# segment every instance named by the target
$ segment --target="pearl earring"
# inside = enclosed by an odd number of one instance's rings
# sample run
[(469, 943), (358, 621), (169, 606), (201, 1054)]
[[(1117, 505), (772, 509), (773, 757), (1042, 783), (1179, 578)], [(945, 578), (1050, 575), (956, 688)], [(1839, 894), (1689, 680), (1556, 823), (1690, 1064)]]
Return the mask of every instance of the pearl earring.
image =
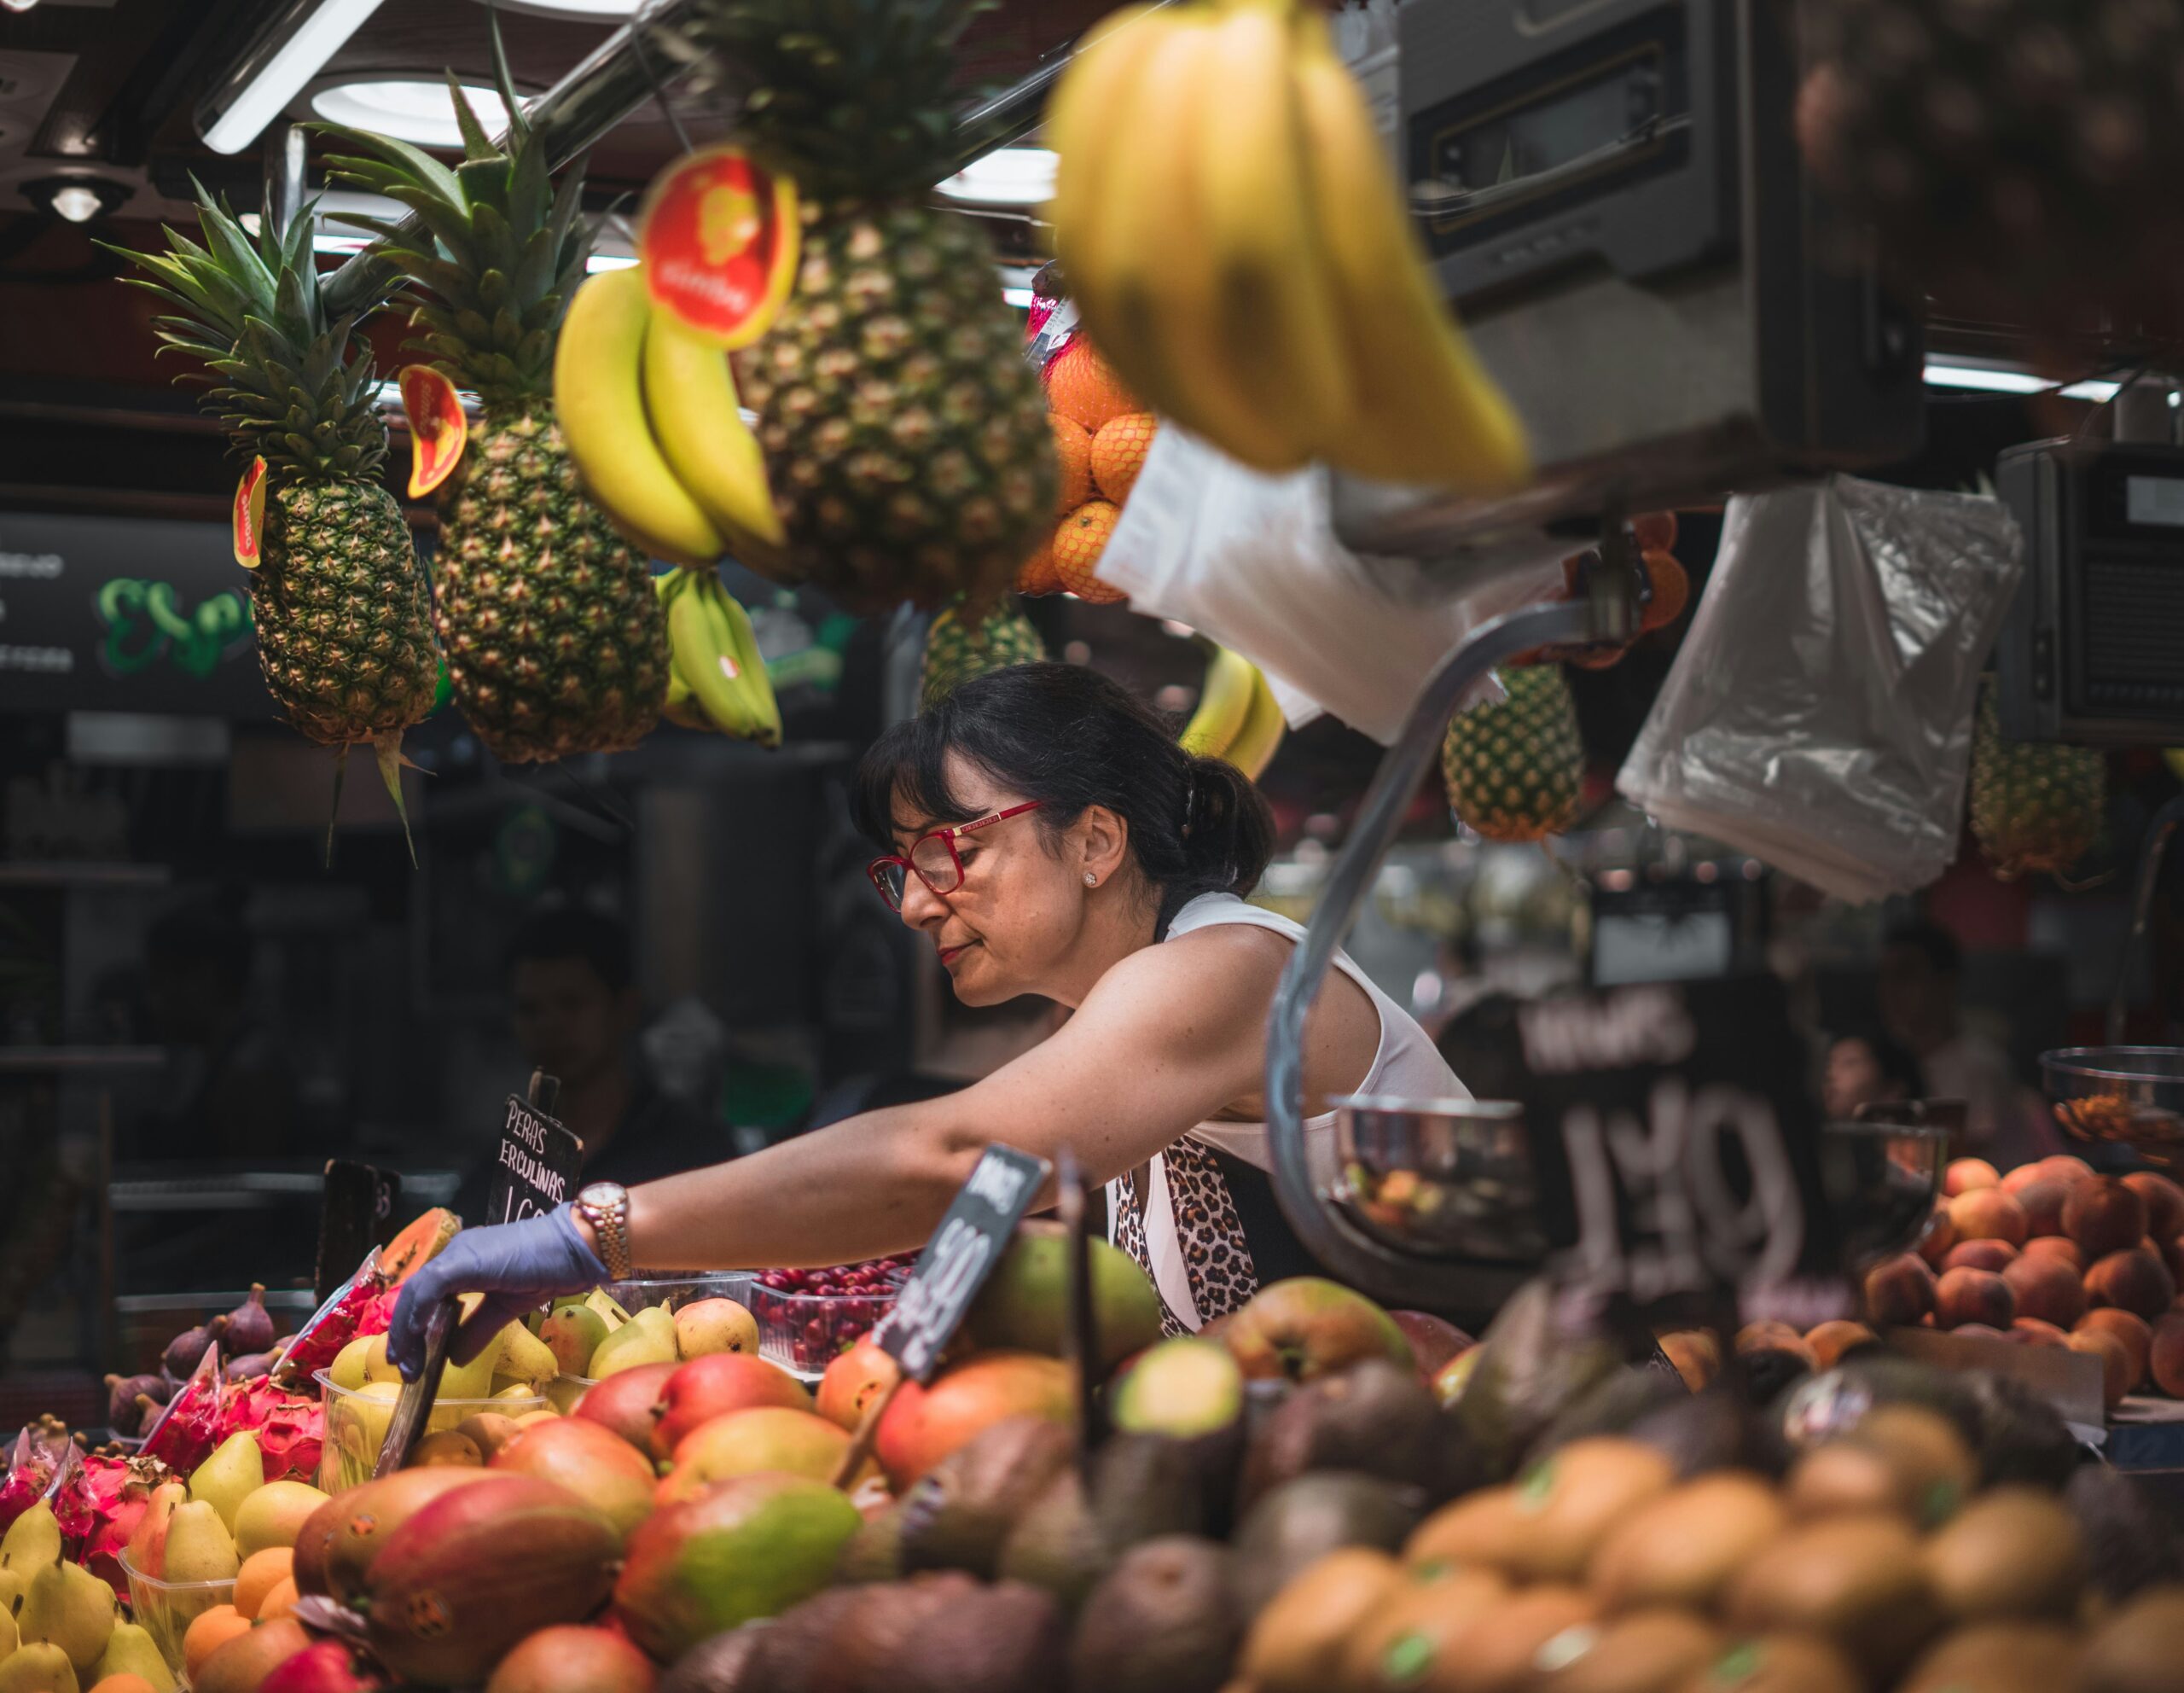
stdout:
[(1098, 880), (1095, 873), (1087, 871), (1084, 879), (1087, 885), (1096, 887)]

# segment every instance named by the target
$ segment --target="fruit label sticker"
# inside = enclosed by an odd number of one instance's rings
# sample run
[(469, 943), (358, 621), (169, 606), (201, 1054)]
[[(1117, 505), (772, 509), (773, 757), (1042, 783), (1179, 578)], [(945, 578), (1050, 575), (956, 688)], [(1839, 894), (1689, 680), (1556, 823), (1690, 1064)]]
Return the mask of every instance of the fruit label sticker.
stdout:
[(654, 179), (642, 206), (637, 247), (651, 299), (692, 329), (729, 351), (749, 345), (766, 331), (788, 291), (796, 270), (799, 224), (793, 183), (762, 168), (739, 148), (719, 145), (684, 156)]
[(1047, 1161), (996, 1143), (990, 1145), (953, 1201), (889, 1313), (873, 1331), (877, 1344), (897, 1361), (907, 1376), (921, 1383), (927, 1382), (1022, 1217), (1030, 1208), (1052, 1168)]
[(412, 468), (408, 487), (408, 496), (415, 499), (432, 493), (458, 464), (467, 442), (468, 421), (456, 389), (447, 375), (427, 365), (414, 364), (405, 367), (399, 375), (399, 388), (411, 436)]
[[(1804, 1086), (1805, 1063), (1779, 982), (1767, 979), (1645, 985), (1523, 1007), (1517, 1019), (1527, 1079), (1519, 1085), (1545, 1230), (1560, 1251), (1552, 1265), (1564, 1286), (1582, 1295), (1650, 1312), (1739, 1291), (1779, 1290), (1835, 1270), (1840, 1242), (1821, 1196), (1814, 1112)], [(1885, 1172), (1876, 1170), (1870, 1203), (1885, 1203)], [(1930, 1187), (1910, 1194), (1920, 1219), (1930, 1207)]]
[(582, 1141), (556, 1120), (512, 1093), (508, 1099), (493, 1178), (488, 1188), (485, 1222), (497, 1225), (549, 1212), (574, 1196), (582, 1160)]
[(232, 522), (234, 554), (237, 563), (246, 569), (258, 568), (262, 554), (263, 525), (265, 500), (266, 462), (262, 456), (254, 457), (241, 479), (234, 497)]

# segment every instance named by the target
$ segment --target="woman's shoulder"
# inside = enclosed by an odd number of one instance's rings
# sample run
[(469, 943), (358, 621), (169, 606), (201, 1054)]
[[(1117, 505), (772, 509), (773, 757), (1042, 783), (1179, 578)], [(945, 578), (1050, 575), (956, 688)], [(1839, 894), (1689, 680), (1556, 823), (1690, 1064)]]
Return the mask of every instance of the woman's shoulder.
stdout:
[(1233, 991), (1256, 986), (1270, 992), (1292, 951), (1292, 942), (1275, 930), (1246, 922), (1222, 922), (1197, 928), (1132, 953), (1112, 966), (1087, 998), (1087, 1004), (1110, 994), (1138, 997), (1153, 989), (1205, 991), (1213, 988)]

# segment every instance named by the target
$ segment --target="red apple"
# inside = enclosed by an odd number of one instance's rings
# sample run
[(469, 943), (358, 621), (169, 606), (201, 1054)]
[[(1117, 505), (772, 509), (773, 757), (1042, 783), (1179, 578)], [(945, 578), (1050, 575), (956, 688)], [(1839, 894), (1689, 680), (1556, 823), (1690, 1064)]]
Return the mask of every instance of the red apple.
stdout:
[(1970, 1191), (1996, 1188), (2002, 1179), (1993, 1165), (1984, 1159), (1966, 1157), (1951, 1161), (1945, 1172), (1944, 1192), (1952, 1198)]
[(1429, 1383), (1443, 1366), (1474, 1342), (1474, 1338), (1442, 1318), (1426, 1312), (1405, 1310), (1391, 1310), (1388, 1315), (1409, 1343), (1420, 1374)]
[(2018, 1201), (1996, 1188), (1975, 1188), (1951, 1198), (1950, 1215), (1959, 1242), (1986, 1238), (2003, 1240), (2013, 1246), (2021, 1246), (2028, 1236), (2027, 1218)]
[(2008, 1284), (1999, 1274), (1972, 1269), (1958, 1269), (1946, 1271), (1938, 1281), (1937, 1319), (1940, 1327), (1953, 1329), (1967, 1324), (1980, 1324), (2000, 1330), (2007, 1329), (2016, 1316), (2014, 1296)]
[(2073, 1187), (2065, 1205), (2063, 1216), (2065, 1231), (2078, 1244), (2089, 1263), (2138, 1245), (2148, 1231), (2146, 1202), (2137, 1191), (2119, 1179), (2096, 1176)]

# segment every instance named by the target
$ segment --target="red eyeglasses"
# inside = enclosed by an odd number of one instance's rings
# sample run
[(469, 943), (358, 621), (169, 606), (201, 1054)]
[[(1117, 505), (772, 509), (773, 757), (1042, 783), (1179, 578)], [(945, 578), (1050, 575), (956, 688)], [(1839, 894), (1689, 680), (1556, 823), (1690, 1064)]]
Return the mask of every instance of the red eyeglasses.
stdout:
[(909, 873), (914, 872), (935, 896), (948, 896), (961, 887), (965, 873), (956, 844), (957, 838), (1040, 808), (1043, 803), (1033, 800), (972, 821), (929, 832), (913, 842), (907, 855), (880, 857), (868, 864), (868, 876), (891, 909), (900, 911)]

